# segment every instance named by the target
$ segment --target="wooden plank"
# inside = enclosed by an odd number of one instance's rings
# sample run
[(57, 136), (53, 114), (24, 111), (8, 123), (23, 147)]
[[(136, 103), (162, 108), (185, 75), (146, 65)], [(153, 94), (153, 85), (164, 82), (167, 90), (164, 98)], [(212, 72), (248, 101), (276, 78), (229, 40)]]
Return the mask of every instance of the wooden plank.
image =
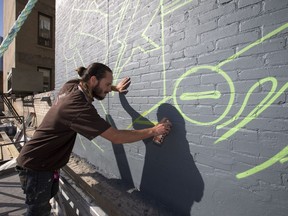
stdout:
[[(0, 135), (2, 139), (0, 142), (1, 150), (1, 154), (0, 158), (2, 161), (7, 160), (11, 160), (9, 159), (16, 158), (19, 154), (19, 152), (9, 137), (4, 131), (0, 131)], [(9, 144), (8, 146), (4, 144)]]
[(1, 146), (1, 151), (2, 149), (1, 154), (1, 160), (3, 161), (7, 161), (12, 159), (13, 158), (10, 152), (11, 151), (9, 151), (7, 146)]
[(3, 140), (2, 142), (6, 142), (7, 143), (11, 142), (11, 140), (8, 136), (5, 131), (0, 131), (0, 134)]

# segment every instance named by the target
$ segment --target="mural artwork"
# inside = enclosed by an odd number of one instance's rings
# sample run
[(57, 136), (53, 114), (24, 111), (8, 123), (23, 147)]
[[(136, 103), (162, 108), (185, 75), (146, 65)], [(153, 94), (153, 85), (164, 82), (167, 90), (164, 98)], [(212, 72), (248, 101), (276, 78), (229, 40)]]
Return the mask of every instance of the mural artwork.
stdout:
[[(146, 116), (153, 111), (159, 108), (161, 104), (169, 102), (174, 105), (182, 116), (188, 123), (200, 126), (215, 126), (217, 130), (228, 128), (215, 142), (214, 145), (220, 145), (223, 141), (231, 138), (248, 124), (256, 120), (260, 114), (264, 112), (281, 96), (288, 90), (288, 82), (279, 84), (279, 80), (272, 76), (263, 77), (251, 85), (244, 98), (241, 105), (236, 114), (230, 115), (231, 108), (234, 107), (237, 90), (232, 77), (222, 68), (228, 63), (233, 64), (233, 61), (265, 42), (269, 42), (270, 39), (288, 29), (288, 23), (285, 23), (271, 31), (262, 37), (239, 50), (232, 55), (221, 61), (215, 65), (198, 65), (192, 66), (176, 79), (174, 79), (173, 90), (169, 92), (167, 89), (167, 71), (169, 55), (166, 49), (167, 31), (169, 23), (169, 16), (173, 13), (181, 11), (181, 9), (189, 6), (193, 9), (193, 0), (179, 1), (168, 1), (161, 0), (155, 5), (155, 1), (142, 6), (140, 1), (135, 1), (127, 0), (118, 5), (118, 11), (112, 11), (106, 3), (100, 3), (96, 1), (89, 1), (89, 4), (76, 2), (72, 7), (69, 15), (70, 21), (65, 39), (64, 54), (66, 63), (66, 78), (70, 77), (67, 71), (82, 65), (84, 66), (90, 63), (84, 55), (80, 50), (97, 50), (97, 56), (101, 56), (104, 58), (96, 60), (113, 66), (114, 76), (115, 82), (119, 81), (122, 73), (129, 64), (134, 61), (134, 56), (145, 55), (151, 55), (155, 52), (160, 53), (159, 60), (162, 68), (161, 72), (162, 86), (163, 91), (158, 103), (151, 105), (151, 108), (145, 111), (131, 124), (127, 126), (127, 129), (131, 128), (134, 123), (145, 124), (157, 123), (157, 121), (142, 122), (141, 118)], [(201, 104), (204, 99), (205, 103), (209, 100), (213, 106), (217, 104), (217, 100), (222, 99), (225, 94), (226, 105), (221, 115), (214, 115), (214, 119), (204, 120), (193, 114), (193, 105)], [(288, 162), (288, 145), (268, 160), (250, 169), (237, 174), (236, 178), (240, 179), (248, 177), (269, 168), (276, 163), (284, 163)], [(192, 86), (186, 85), (188, 80), (204, 74), (213, 74), (227, 86), (230, 92), (223, 92), (212, 84), (210, 89), (200, 91)], [(258, 89), (267, 84), (270, 86), (270, 90), (266, 94), (253, 108), (248, 114), (243, 115), (252, 96), (256, 94)], [(94, 32), (93, 25), (102, 25), (102, 32)], [(142, 7), (149, 8), (148, 14), (143, 14)], [(78, 46), (82, 41), (92, 41), (88, 44)], [(80, 28), (75, 26), (75, 20), (82, 23)], [(103, 153), (105, 151), (94, 141), (92, 141)], [(191, 106), (190, 113), (182, 106)], [(138, 29), (135, 26), (139, 21), (141, 23), (140, 27), (143, 29)], [(103, 113), (107, 114), (105, 107), (101, 102)], [(87, 23), (90, 23), (91, 29), (87, 28)], [(153, 38), (148, 34), (153, 31)], [(132, 43), (137, 40), (139, 43)], [(158, 34), (158, 39), (154, 36)], [(91, 57), (91, 62), (95, 60)], [(112, 6), (113, 2), (109, 1)], [(144, 16), (143, 20), (140, 16)], [(146, 27), (143, 28), (144, 23)]]

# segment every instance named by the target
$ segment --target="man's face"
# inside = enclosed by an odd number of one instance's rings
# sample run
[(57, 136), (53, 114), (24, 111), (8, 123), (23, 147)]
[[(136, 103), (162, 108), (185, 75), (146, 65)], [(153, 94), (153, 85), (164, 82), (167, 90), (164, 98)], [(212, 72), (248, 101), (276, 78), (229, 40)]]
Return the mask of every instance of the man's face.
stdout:
[(98, 100), (103, 100), (110, 91), (111, 93), (111, 89), (113, 78), (112, 73), (107, 71), (105, 77), (100, 80), (97, 80), (95, 76), (95, 81), (92, 90), (93, 97), (97, 99)]

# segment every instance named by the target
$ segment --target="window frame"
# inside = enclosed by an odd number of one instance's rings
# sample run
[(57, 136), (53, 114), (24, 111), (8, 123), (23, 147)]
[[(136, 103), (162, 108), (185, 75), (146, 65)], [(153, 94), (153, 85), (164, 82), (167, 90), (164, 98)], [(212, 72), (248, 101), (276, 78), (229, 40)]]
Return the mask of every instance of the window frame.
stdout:
[(41, 91), (46, 92), (52, 91), (52, 68), (38, 66), (37, 69), (38, 72), (44, 72), (40, 70), (42, 69), (48, 71), (48, 69), (50, 73), (49, 78), (49, 86), (47, 87), (49, 87), (46, 91), (44, 88), (45, 87), (44, 84), (44, 75), (43, 77), (43, 90)]
[[(53, 37), (52, 39), (53, 34), (52, 29), (53, 31), (53, 20), (52, 16), (50, 16), (46, 14), (39, 12), (38, 13), (38, 35), (37, 39), (38, 41), (38, 45), (45, 47), (52, 48), (53, 46)], [(50, 43), (49, 45), (45, 45), (45, 42), (44, 44), (40, 42), (40, 41), (42, 37), (40, 37), (40, 22), (41, 24), (40, 19), (41, 16), (45, 18), (48, 18), (50, 21), (50, 37), (49, 39)]]

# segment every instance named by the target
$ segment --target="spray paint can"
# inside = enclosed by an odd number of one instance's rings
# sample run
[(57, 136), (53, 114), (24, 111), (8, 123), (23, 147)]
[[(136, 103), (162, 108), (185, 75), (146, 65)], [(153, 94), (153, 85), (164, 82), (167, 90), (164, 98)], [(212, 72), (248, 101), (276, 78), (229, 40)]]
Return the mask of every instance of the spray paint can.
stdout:
[[(164, 134), (163, 134), (153, 137), (153, 142), (158, 145), (161, 145), (162, 144), (164, 140), (167, 135), (166, 133)], [(162, 123), (167, 122), (168, 124), (169, 120), (166, 118), (162, 119), (159, 123)]]
[(158, 145), (161, 145), (164, 140), (164, 139), (166, 136), (166, 134), (162, 134), (164, 135), (159, 135), (154, 137), (153, 140), (154, 143)]

